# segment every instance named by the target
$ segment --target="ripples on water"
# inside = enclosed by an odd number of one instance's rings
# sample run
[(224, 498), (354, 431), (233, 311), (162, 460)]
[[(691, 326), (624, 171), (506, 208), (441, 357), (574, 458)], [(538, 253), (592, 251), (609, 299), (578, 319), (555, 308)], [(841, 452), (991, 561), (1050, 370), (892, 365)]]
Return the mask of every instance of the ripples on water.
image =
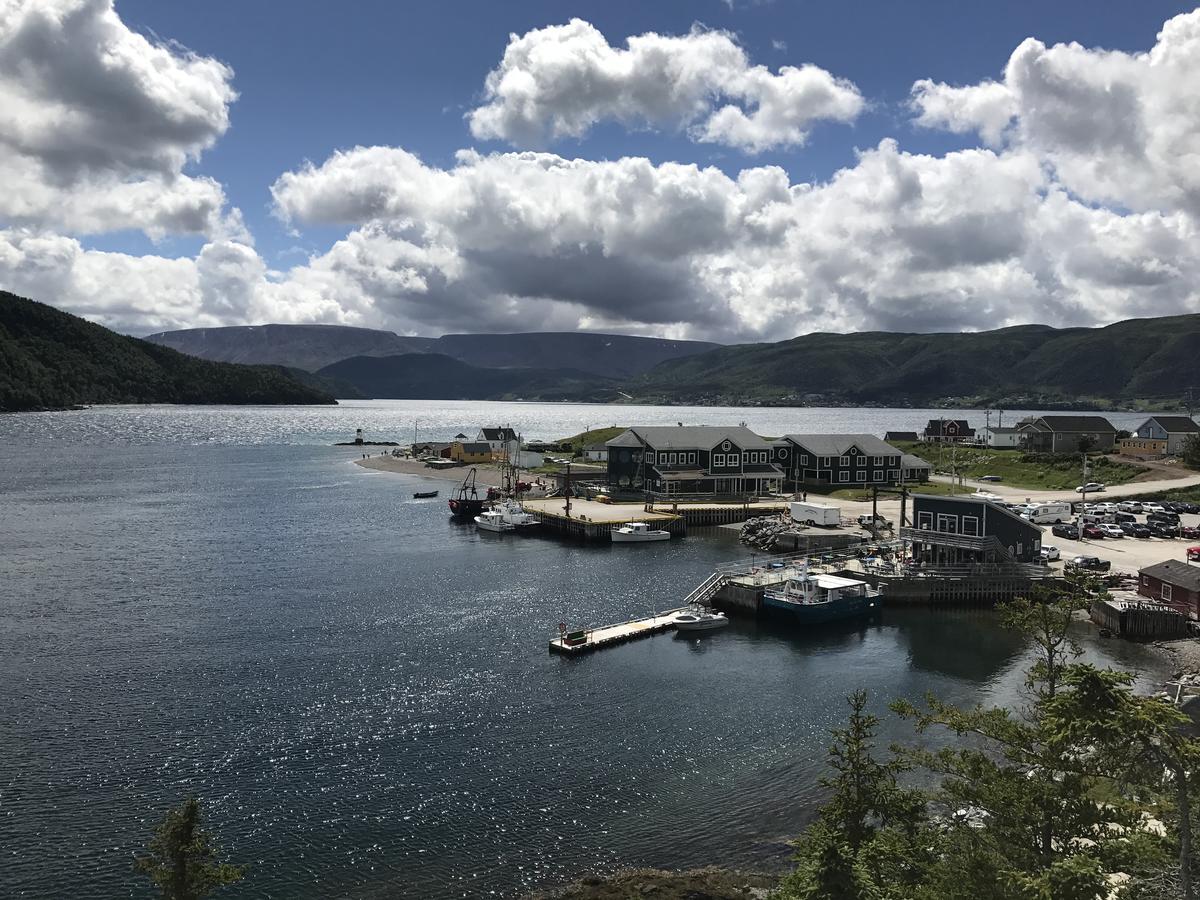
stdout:
[[(668, 606), (738, 548), (730, 538), (699, 532), (663, 547), (584, 547), (544, 538), (483, 535), (447, 521), (443, 500), (413, 501), (426, 480), (363, 471), (350, 463), (357, 451), (311, 446), (236, 446), (272, 438), (317, 444), (368, 416), (374, 407), (351, 410), (234, 410), (155, 408), (0, 419), (0, 854), (0, 895), (147, 896), (129, 866), (165, 807), (193, 790), (202, 797), (229, 857), (250, 864), (249, 877), (228, 897), (443, 897), (505, 895), (607, 865), (778, 864), (817, 801), (828, 730), (844, 717), (840, 698), (859, 685), (871, 690), (874, 704), (931, 690), (960, 702), (1014, 697), (1025, 651), (984, 614), (892, 613), (879, 625), (802, 635), (778, 633), (745, 621), (705, 640), (663, 635), (572, 661), (549, 656), (544, 644), (559, 619), (595, 623)], [(519, 406), (546, 436), (583, 428), (563, 407)], [(1092, 651), (1149, 663), (1133, 648), (1110, 642)], [(446, 409), (445, 429), (470, 424), (467, 411)], [(413, 408), (371, 412), (401, 423)], [(757, 428), (782, 432), (782, 420), (763, 418)], [(889, 738), (903, 736), (885, 715)]]

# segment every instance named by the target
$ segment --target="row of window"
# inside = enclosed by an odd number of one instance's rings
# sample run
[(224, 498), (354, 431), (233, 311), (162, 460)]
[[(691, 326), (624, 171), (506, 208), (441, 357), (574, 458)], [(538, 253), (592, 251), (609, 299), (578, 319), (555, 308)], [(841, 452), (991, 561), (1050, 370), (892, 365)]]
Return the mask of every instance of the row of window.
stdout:
[[(897, 466), (900, 462), (900, 457), (889, 457), (877, 456), (872, 458), (872, 466), (879, 467), (886, 465)], [(852, 456), (840, 456), (837, 463), (844, 468), (852, 464)], [(820, 457), (819, 466), (827, 468), (832, 466), (833, 457)], [(809, 456), (805, 454), (799, 454), (798, 463), (803, 466), (809, 464)], [(863, 466), (867, 464), (865, 456), (853, 457), (857, 465)], [(786, 455), (786, 451), (781, 451), (781, 456)]]
[[(736, 452), (724, 454), (715, 452), (712, 456), (712, 467), (730, 467), (739, 465), (739, 461), (744, 464), (768, 464), (768, 451), (743, 451), (740, 455)], [(672, 452), (647, 450), (647, 462), (651, 464), (673, 465), (678, 464), (697, 464), (697, 451), (680, 451)]]
[[(860, 470), (853, 473), (853, 481), (860, 483), (864, 483), (868, 482), (866, 470)], [(873, 470), (871, 481), (877, 483), (883, 483), (885, 480), (885, 472), (882, 470)], [(841, 483), (847, 483), (851, 482), (851, 473), (846, 471), (842, 471), (838, 473), (838, 481)], [(887, 474), (887, 479), (891, 482), (899, 482), (900, 478), (900, 474), (899, 470), (890, 470)]]

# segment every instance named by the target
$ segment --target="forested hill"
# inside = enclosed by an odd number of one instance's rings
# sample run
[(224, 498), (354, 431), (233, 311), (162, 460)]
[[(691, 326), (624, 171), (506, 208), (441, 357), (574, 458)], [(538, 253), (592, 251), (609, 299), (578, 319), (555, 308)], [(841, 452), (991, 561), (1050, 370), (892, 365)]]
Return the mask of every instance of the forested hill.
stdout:
[(281, 367), (222, 364), (195, 358), (165, 347), (122, 335), (46, 305), (0, 290), (0, 412), (62, 408), (80, 404), (115, 403), (250, 404), (329, 404), (337, 402), (327, 392), (302, 383)]
[(944, 399), (1059, 401), (1087, 400), (1179, 399), (1191, 388), (1200, 393), (1200, 314), (1124, 321), (1106, 327), (1058, 329), (1035, 324), (976, 333), (911, 334), (880, 332), (845, 334), (811, 334), (778, 343), (730, 346), (685, 359), (666, 361), (641, 377), (626, 382), (622, 389), (644, 402), (703, 403), (870, 403), (913, 407)]
[(480, 368), (508, 368), (571, 369), (605, 378), (633, 377), (645, 372), (661, 362), (718, 348), (712, 343), (584, 332), (556, 333), (447, 334), (437, 338), (401, 336), (389, 331), (344, 326), (271, 324), (189, 329), (151, 334), (145, 339), (196, 356), (217, 361), (284, 365), (314, 372), (339, 361), (356, 357), (382, 357), (421, 353), (444, 355)]

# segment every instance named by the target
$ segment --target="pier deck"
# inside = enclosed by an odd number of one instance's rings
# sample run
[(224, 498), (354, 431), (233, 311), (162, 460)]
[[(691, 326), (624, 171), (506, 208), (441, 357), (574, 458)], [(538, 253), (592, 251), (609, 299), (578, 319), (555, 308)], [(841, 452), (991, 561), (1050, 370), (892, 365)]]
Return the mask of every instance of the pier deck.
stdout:
[(688, 607), (680, 607), (650, 616), (608, 626), (590, 629), (583, 629), (588, 635), (585, 643), (573, 645), (567, 644), (562, 637), (553, 639), (549, 643), (549, 652), (572, 656), (576, 656), (666, 631), (674, 628), (674, 617), (679, 613), (685, 611)]

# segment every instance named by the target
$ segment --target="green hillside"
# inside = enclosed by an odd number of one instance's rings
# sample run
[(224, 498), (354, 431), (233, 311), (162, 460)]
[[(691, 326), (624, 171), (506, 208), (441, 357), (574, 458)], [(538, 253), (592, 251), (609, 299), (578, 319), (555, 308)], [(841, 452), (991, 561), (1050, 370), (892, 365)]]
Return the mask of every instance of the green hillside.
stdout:
[(811, 402), (922, 405), (949, 398), (1040, 403), (1179, 398), (1191, 387), (1200, 388), (1200, 315), (1126, 321), (1102, 328), (1055, 329), (1037, 324), (977, 333), (910, 334), (878, 332), (849, 334), (811, 334), (778, 343), (732, 346), (660, 364), (650, 372), (625, 384), (624, 389), (642, 402), (763, 403)]
[(303, 384), (282, 368), (215, 363), (189, 356), (165, 347), (122, 335), (40, 303), (0, 290), (0, 412), (61, 408), (96, 403), (268, 404), (327, 404), (336, 402), (330, 394), (314, 386)]

